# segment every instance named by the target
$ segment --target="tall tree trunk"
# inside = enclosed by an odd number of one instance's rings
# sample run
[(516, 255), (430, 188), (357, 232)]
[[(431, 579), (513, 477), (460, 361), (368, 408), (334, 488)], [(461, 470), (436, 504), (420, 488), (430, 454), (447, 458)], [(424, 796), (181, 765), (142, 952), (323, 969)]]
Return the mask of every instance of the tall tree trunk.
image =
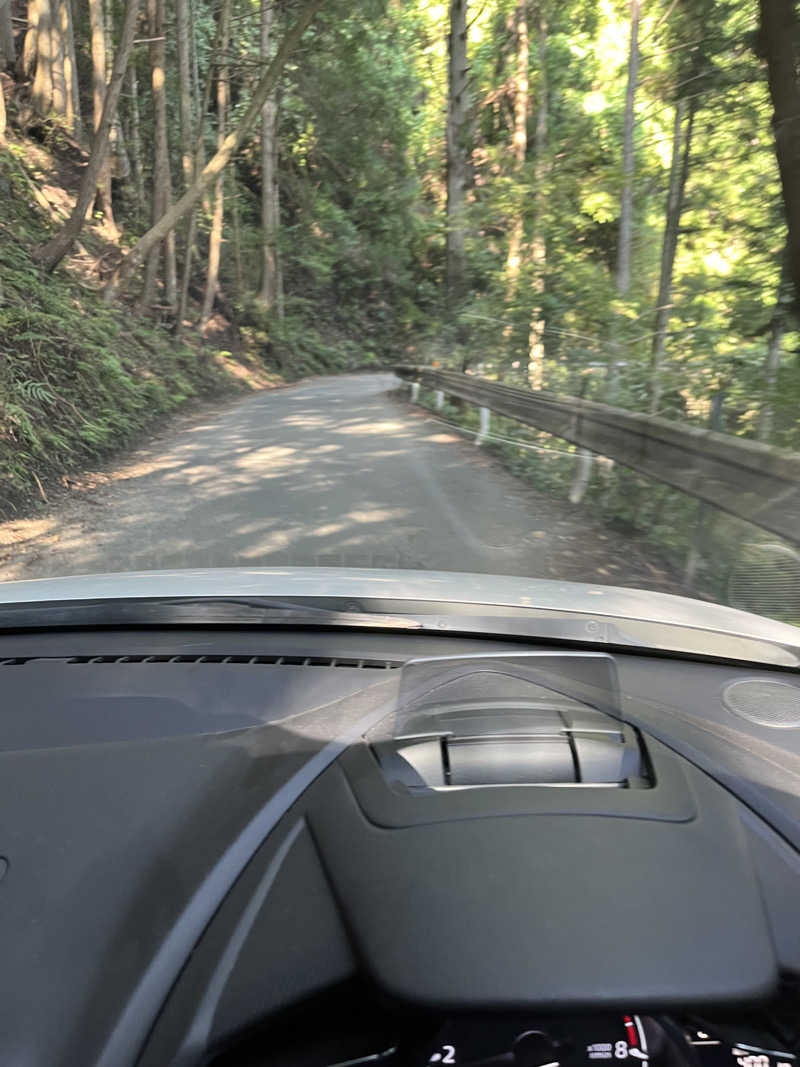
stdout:
[(789, 249), (788, 244), (782, 257), (778, 291), (769, 330), (767, 350), (764, 366), (764, 398), (759, 416), (757, 431), (757, 440), (767, 443), (771, 438), (774, 419), (774, 402), (777, 384), (777, 377), (781, 362), (782, 344), (793, 302), (793, 287), (790, 275)]
[(250, 101), (236, 127), (225, 139), (221, 146), (196, 177), (191, 187), (159, 222), (140, 238), (123, 259), (104, 292), (106, 302), (112, 301), (120, 287), (127, 282), (155, 245), (167, 235), (201, 198), (205, 190), (213, 184), (243, 143), (258, 120), (265, 102), (275, 87), (288, 59), (316, 14), (326, 0), (308, 0), (291, 28), (285, 35), (276, 55), (256, 86)]
[[(109, 162), (111, 177), (120, 180), (126, 180), (131, 174), (131, 165), (126, 146), (118, 110), (114, 116), (109, 137)], [(105, 36), (107, 83), (110, 79), (110, 69), (108, 60), (114, 53), (113, 41), (114, 37), (114, 5), (113, 0), (104, 0), (105, 4), (104, 24)]]
[(51, 10), (50, 0), (29, 0), (28, 9), (28, 31), (26, 37), (24, 62), (28, 72), (33, 78), (31, 96), (34, 112), (42, 117), (46, 117), (51, 110), (53, 90), (52, 71)]
[[(100, 127), (107, 87), (106, 72), (106, 43), (103, 6), (102, 0), (89, 0), (89, 10), (91, 41), (92, 71), (93, 125), (95, 138)], [(111, 186), (111, 170), (106, 150), (98, 179), (97, 192), (97, 201), (103, 214), (106, 226), (112, 235), (117, 235), (113, 212)], [(112, 114), (108, 136), (110, 141), (114, 118)]]
[(533, 273), (533, 288), (534, 298), (529, 333), (528, 381), (533, 390), (543, 389), (545, 348), (544, 343), (545, 320), (542, 305), (545, 288), (545, 275), (547, 263), (547, 253), (544, 226), (545, 184), (548, 174), (547, 146), (549, 118), (549, 101), (546, 59), (548, 27), (541, 0), (539, 0), (537, 11), (537, 50), (539, 73), (535, 136), (534, 213), (534, 224), (531, 245), (531, 265)]
[[(674, 266), (681, 220), (689, 171), (696, 103), (694, 98), (687, 103), (679, 99), (676, 104), (668, 191), (662, 247), (660, 274), (651, 357), (650, 380), (650, 414), (656, 414), (660, 407), (662, 392), (661, 376), (668, 324), (672, 309), (672, 290)], [(688, 111), (684, 132), (684, 114)]]
[(235, 177), (231, 183), (231, 210), (233, 226), (233, 240), (235, 273), (237, 293), (242, 294), (245, 288), (243, 268), (239, 197), (236, 187)]
[(130, 137), (134, 183), (139, 212), (143, 209), (145, 202), (144, 173), (141, 134), (141, 124), (139, 104), (138, 79), (135, 63), (131, 63), (128, 72), (130, 107)]
[(179, 89), (179, 117), (183, 181), (184, 191), (190, 187), (193, 176), (193, 139), (191, 97), (190, 52), (187, 0), (175, 0), (176, 31)]
[[(277, 91), (273, 91), (264, 106), (261, 119), (261, 171), (262, 277), (259, 297), (267, 312), (280, 306), (279, 262), (277, 244), (279, 221), (277, 167), (277, 122), (278, 112)], [(269, 58), (274, 11), (274, 0), (261, 0), (260, 53), (262, 63), (266, 64)]]
[[(639, 63), (639, 38), (640, 0), (630, 0), (630, 28), (627, 81), (623, 120), (622, 184), (620, 202), (620, 218), (618, 235), (616, 276), (615, 280), (617, 297), (621, 300), (626, 299), (630, 287), (633, 234), (633, 186), (635, 167), (634, 134), (635, 120), (635, 102)], [(619, 334), (622, 323), (622, 316), (619, 310), (612, 317), (606, 385), (606, 400), (612, 403), (616, 395), (618, 370), (621, 354)]]
[(795, 303), (800, 301), (800, 84), (798, 70), (798, 27), (794, 0), (760, 0), (760, 26), (759, 45), (767, 64), (769, 89), (773, 107), (773, 124), (776, 154), (779, 168), (787, 224), (790, 273), (793, 283)]
[(66, 117), (68, 89), (65, 68), (65, 39), (62, 31), (63, 23), (63, 9), (65, 0), (51, 0), (50, 48), (52, 89), (51, 111), (57, 115)]
[(633, 184), (635, 164), (634, 149), (634, 127), (635, 97), (638, 77), (640, 0), (630, 0), (630, 36), (628, 62), (628, 73), (624, 113), (622, 184), (616, 285), (618, 294), (624, 297), (628, 292), (630, 286), (633, 232)]
[(61, 231), (36, 252), (36, 257), (46, 269), (52, 271), (69, 251), (81, 230), (89, 207), (94, 197), (98, 181), (106, 156), (109, 134), (134, 41), (140, 0), (127, 0), (121, 37), (114, 60), (112, 73), (88, 163), (83, 173), (75, 207), (71, 216)]
[[(224, 217), (224, 173), (220, 172), (215, 185), (214, 209), (209, 240), (208, 264), (205, 291), (200, 323), (201, 332), (205, 330), (211, 315), (213, 304), (218, 288)], [(226, 135), (225, 133), (229, 95), (229, 63), (231, 0), (223, 0), (220, 12), (220, 59), (217, 84), (217, 147), (219, 151), (224, 147)]]
[[(188, 0), (176, 0), (175, 6), (179, 91), (179, 116), (183, 189), (184, 193), (191, 185), (194, 173), (191, 64), (193, 51), (190, 45), (190, 16), (188, 8)], [(187, 265), (191, 259), (192, 251), (191, 245), (194, 238), (194, 215), (186, 224), (184, 255), (184, 276), (187, 280), (186, 289), (182, 284), (179, 298), (176, 322), (176, 334), (180, 335), (188, 297), (188, 276)]]
[(513, 336), (513, 318), (522, 258), (522, 249), (524, 233), (524, 199), (521, 184), (522, 173), (527, 153), (527, 127), (529, 104), (529, 40), (527, 10), (527, 0), (518, 0), (514, 15), (516, 35), (516, 57), (514, 81), (514, 103), (511, 148), (513, 177), (516, 184), (514, 191), (514, 212), (511, 222), (506, 263), (506, 312), (508, 319), (503, 329), (504, 347), (509, 350)]
[[(196, 232), (196, 212), (194, 204), (187, 214), (188, 222), (185, 254), (178, 312), (176, 317), (175, 332), (176, 336), (180, 336), (187, 316), (189, 290)], [(219, 51), (219, 26), (218, 26), (213, 53), (203, 94), (202, 102), (198, 106), (196, 144), (193, 171), (196, 176), (201, 172), (204, 152), (205, 119), (210, 103), (213, 67)]]
[(469, 154), (467, 142), (468, 114), (467, 0), (450, 0), (448, 51), (448, 107), (446, 137), (447, 160), (446, 255), (447, 294), (450, 305), (454, 307), (464, 295), (466, 270), (465, 255), (465, 212), (466, 192), (469, 180)]
[[(166, 46), (164, 35), (165, 0), (147, 0), (147, 6), (150, 43), (151, 80), (154, 117), (154, 149), (152, 211), (152, 218), (154, 225), (166, 215), (171, 205), (167, 119), (166, 82)], [(174, 233), (172, 227), (164, 237), (164, 271), (166, 304), (174, 310), (176, 305), (176, 291), (177, 287), (174, 248)], [(150, 307), (154, 301), (157, 278), (162, 249), (156, 244), (148, 259), (140, 307)]]
[[(0, 77), (0, 146), (6, 145), (6, 135), (7, 117), (5, 99), (4, 81)], [(2, 293), (0, 289), (0, 301), (2, 298)]]
[(0, 69), (13, 70), (16, 62), (16, 54), (11, 11), (11, 0), (0, 0)]
[(83, 132), (79, 82), (76, 56), (72, 0), (63, 0), (62, 7), (62, 30), (65, 42), (65, 74), (67, 82), (67, 108), (66, 115), (67, 123), (74, 136), (79, 139), (83, 137)]

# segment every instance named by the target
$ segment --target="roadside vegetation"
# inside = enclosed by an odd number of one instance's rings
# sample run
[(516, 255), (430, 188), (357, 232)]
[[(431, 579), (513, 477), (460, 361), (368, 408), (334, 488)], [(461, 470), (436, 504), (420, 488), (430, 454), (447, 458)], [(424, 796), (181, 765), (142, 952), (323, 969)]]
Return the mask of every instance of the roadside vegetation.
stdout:
[[(800, 331), (796, 297), (800, 275), (800, 88), (794, 54), (800, 34), (793, 0), (485, 0), (173, 0), (0, 0), (0, 182), (4, 210), (0, 225), (0, 507), (7, 513), (61, 472), (129, 441), (160, 414), (221, 389), (404, 361), (470, 369), (515, 384), (593, 398), (794, 449), (800, 448)], [(586, 489), (613, 521), (645, 523), (663, 541), (695, 503), (610, 480), (602, 473)], [(530, 460), (543, 487), (553, 476), (551, 461)]]

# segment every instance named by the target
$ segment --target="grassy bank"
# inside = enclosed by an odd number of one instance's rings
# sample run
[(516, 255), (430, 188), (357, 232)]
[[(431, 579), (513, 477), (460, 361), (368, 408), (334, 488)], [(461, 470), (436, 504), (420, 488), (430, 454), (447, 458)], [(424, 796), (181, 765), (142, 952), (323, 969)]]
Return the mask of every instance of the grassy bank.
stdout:
[(97, 282), (80, 277), (80, 264), (103, 252), (89, 231), (74, 262), (50, 276), (44, 275), (31, 258), (31, 251), (53, 231), (45, 205), (32, 199), (30, 170), (44, 153), (19, 145), (0, 150), (0, 197), (4, 206), (0, 234), (0, 517), (9, 518), (45, 496), (47, 484), (128, 444), (161, 417), (191, 400), (267, 386), (282, 379), (276, 371), (270, 371), (257, 356), (238, 351), (235, 357), (218, 344), (180, 343), (158, 323), (134, 314), (125, 306), (105, 307)]

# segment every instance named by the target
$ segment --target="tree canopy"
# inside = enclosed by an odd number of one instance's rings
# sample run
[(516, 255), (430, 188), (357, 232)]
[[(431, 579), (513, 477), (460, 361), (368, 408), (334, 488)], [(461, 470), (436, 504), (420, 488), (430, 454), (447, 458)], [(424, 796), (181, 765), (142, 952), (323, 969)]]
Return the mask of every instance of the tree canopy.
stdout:
[(798, 442), (798, 329), (794, 295), (800, 261), (800, 222), (796, 221), (800, 145), (794, 4), (785, 0), (384, 0), (175, 0), (0, 0), (4, 100), (10, 131), (71, 140), (88, 158), (70, 220), (33, 251), (44, 270), (56, 270), (89, 218), (117, 236), (118, 253), (108, 257), (101, 280), (108, 295), (181, 330), (206, 328), (215, 308), (261, 344), (265, 358), (300, 374), (323, 353), (348, 352), (350, 363), (400, 359), (472, 368), (507, 381), (605, 400), (706, 425), (716, 409), (720, 429), (794, 447)]

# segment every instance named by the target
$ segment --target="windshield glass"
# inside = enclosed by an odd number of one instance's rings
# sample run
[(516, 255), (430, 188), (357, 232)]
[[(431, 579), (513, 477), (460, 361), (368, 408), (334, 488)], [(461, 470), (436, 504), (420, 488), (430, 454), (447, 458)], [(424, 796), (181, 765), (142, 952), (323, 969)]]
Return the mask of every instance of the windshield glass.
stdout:
[(157, 569), (330, 567), (472, 572), (676, 593), (800, 625), (800, 91), (797, 13), (787, 0), (365, 0), (30, 0), (0, 0), (0, 580)]

